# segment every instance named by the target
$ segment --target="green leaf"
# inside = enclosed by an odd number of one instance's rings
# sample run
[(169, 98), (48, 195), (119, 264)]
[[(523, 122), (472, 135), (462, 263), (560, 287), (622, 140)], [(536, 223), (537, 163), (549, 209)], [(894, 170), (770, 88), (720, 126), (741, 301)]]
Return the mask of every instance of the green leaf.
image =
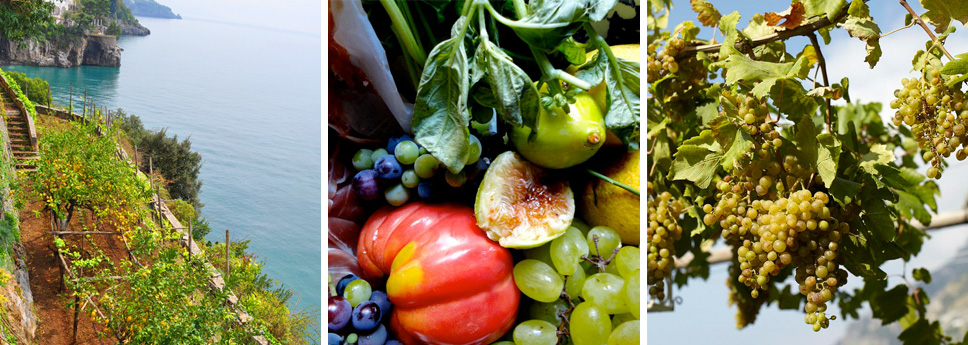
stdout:
[(586, 53), (583, 45), (575, 41), (573, 37), (568, 37), (560, 43), (556, 50), (561, 53), (570, 64), (580, 66), (586, 62)]
[(921, 4), (927, 12), (922, 15), (930, 23), (934, 25), (936, 33), (943, 33), (948, 27), (952, 19), (959, 21), (963, 24), (968, 24), (968, 3), (961, 1), (939, 0), (920, 0)]
[(843, 25), (843, 26), (850, 36), (860, 39), (865, 42), (867, 54), (865, 61), (869, 63), (871, 69), (873, 68), (879, 60), (882, 53), (879, 43), (880, 33), (880, 29), (872, 19), (868, 18), (849, 17)]
[(809, 61), (806, 56), (802, 56), (794, 62), (788, 63), (776, 63), (753, 60), (742, 54), (731, 54), (726, 60), (723, 66), (727, 71), (726, 80), (726, 84), (733, 85), (740, 81), (752, 84), (758, 82), (752, 91), (755, 96), (761, 98), (766, 96), (777, 81), (781, 79), (804, 78), (809, 70)]
[(864, 213), (862, 217), (867, 228), (878, 238), (884, 241), (893, 241), (896, 234), (896, 228), (890, 212), (883, 199), (870, 195), (864, 195), (862, 207)]
[(701, 188), (707, 188), (715, 175), (723, 155), (705, 148), (693, 145), (682, 145), (676, 153), (670, 173), (673, 180), (687, 180), (691, 181)]
[(720, 31), (726, 36), (721, 45), (719, 54), (721, 58), (726, 57), (735, 51), (734, 45), (741, 37), (745, 37), (742, 33), (737, 30), (737, 25), (741, 16), (737, 10), (725, 16), (720, 19), (719, 26)]
[(751, 137), (744, 131), (737, 130), (735, 132), (734, 139), (722, 159), (722, 165), (724, 169), (729, 170), (733, 169), (738, 159), (744, 155), (749, 149), (751, 145)]
[(836, 177), (829, 188), (830, 195), (839, 203), (844, 206), (852, 202), (857, 196), (861, 188), (862, 184), (849, 180), (840, 177)]
[(848, 12), (849, 15), (855, 17), (859, 17), (863, 18), (870, 17), (869, 12), (869, 7), (865, 2), (861, 1), (852, 1), (849, 7)]
[(816, 136), (819, 143), (817, 159), (817, 172), (827, 188), (830, 188), (836, 177), (841, 149), (841, 144), (835, 137), (828, 133), (823, 133)]
[[(639, 63), (618, 59), (610, 63), (605, 79), (607, 95), (606, 100), (608, 108), (604, 118), (606, 127), (617, 134), (622, 131), (615, 130), (631, 130), (637, 132), (639, 127), (640, 107), (639, 88), (640, 84)], [(622, 137), (623, 143), (627, 144), (634, 140), (630, 137)], [(598, 54), (604, 54), (601, 50)]]
[(717, 102), (713, 101), (709, 101), (700, 105), (696, 107), (696, 112), (699, 118), (700, 118), (701, 124), (705, 124), (719, 116), (719, 112)]
[(912, 271), (912, 276), (915, 280), (925, 282), (923, 283), (930, 284), (931, 282), (931, 275), (929, 271), (927, 269), (923, 268), (917, 268)]
[(943, 74), (953, 75), (958, 74), (964, 74), (968, 73), (968, 57), (962, 57), (950, 61), (944, 65), (940, 72)]
[(845, 7), (846, 3), (845, 0), (805, 0), (803, 1), (807, 17), (820, 15), (825, 16), (832, 22), (840, 12), (841, 9)]
[(795, 131), (794, 136), (799, 149), (797, 152), (802, 162), (812, 167), (817, 167), (818, 149), (817, 141), (818, 131), (813, 121), (810, 117), (803, 117), (795, 125)]
[(899, 334), (898, 339), (901, 340), (903, 345), (933, 345), (940, 344), (940, 341), (937, 339), (936, 328), (931, 325), (926, 319), (920, 318), (918, 321), (912, 324), (906, 329)]
[(489, 84), (492, 95), (497, 104), (495, 108), (505, 122), (514, 126), (526, 126), (534, 129), (539, 111), (539, 96), (538, 91), (532, 81), (522, 69), (512, 62), (510, 57), (497, 46), (488, 40), (482, 40), (474, 56), (474, 63), (479, 71), (483, 71)]
[(906, 302), (909, 290), (906, 285), (901, 284), (880, 294), (870, 301), (873, 317), (878, 318), (882, 320), (882, 326), (896, 321), (905, 315), (908, 311)]
[(616, 4), (618, 0), (534, 0), (529, 3), (529, 14), (520, 20), (523, 25), (510, 25), (519, 38), (523, 40), (533, 47), (545, 53), (552, 53), (562, 42), (576, 33), (584, 22), (594, 22), (602, 20), (605, 16)]
[(451, 171), (461, 171), (469, 153), (469, 115), (467, 107), (468, 86), (469, 82), (467, 57), (463, 47), (463, 37), (454, 37), (437, 45), (431, 52), (421, 77), (414, 106), (413, 129), (415, 140), (425, 148)]
[(897, 190), (897, 192), (899, 199), (896, 206), (898, 211), (900, 211), (903, 216), (908, 219), (914, 218), (923, 224), (929, 224), (931, 220), (931, 215), (924, 206), (924, 204), (917, 196), (902, 190)]
[(859, 164), (864, 170), (873, 175), (879, 175), (875, 167), (876, 164), (887, 164), (894, 161), (895, 159), (893, 152), (887, 150), (886, 146), (883, 144), (876, 144), (871, 147), (870, 152), (861, 157)]

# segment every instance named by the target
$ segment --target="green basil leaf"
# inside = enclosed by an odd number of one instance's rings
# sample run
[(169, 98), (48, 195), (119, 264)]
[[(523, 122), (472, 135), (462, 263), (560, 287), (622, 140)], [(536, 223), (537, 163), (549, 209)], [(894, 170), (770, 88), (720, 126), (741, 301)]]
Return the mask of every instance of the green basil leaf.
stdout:
[(563, 41), (572, 36), (580, 29), (583, 22), (591, 22), (603, 20), (607, 14), (616, 4), (618, 0), (534, 0), (529, 3), (529, 14), (520, 20), (524, 25), (511, 27), (519, 37), (533, 47), (545, 53), (552, 53)]
[(474, 56), (474, 64), (477, 70), (483, 71), (497, 106), (495, 108), (501, 116), (504, 121), (514, 126), (526, 126), (534, 129), (539, 110), (539, 94), (533, 82), (523, 70), (512, 62), (510, 57), (490, 41), (482, 40)]
[(586, 52), (583, 45), (575, 41), (573, 37), (568, 37), (560, 43), (556, 50), (561, 53), (570, 64), (575, 65), (583, 65), (586, 61)]
[[(413, 131), (416, 141), (424, 147), (447, 168), (452, 171), (460, 171), (464, 166), (469, 150), (469, 115), (467, 107), (467, 98), (469, 90), (468, 60), (463, 45), (463, 37), (454, 37), (437, 45), (431, 52), (422, 74), (417, 92), (413, 118)], [(460, 21), (454, 25), (461, 25)]]

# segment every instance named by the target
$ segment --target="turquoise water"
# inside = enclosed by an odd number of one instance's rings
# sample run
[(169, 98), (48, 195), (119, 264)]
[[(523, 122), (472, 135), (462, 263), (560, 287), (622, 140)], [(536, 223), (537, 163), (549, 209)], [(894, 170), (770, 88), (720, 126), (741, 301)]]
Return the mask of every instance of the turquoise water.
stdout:
[(7, 66), (3, 68), (50, 80), (54, 103), (64, 104), (68, 102), (69, 86), (73, 83), (76, 108), (86, 88), (89, 99), (109, 109), (123, 108), (127, 113), (139, 115), (148, 129), (168, 128), (168, 133), (191, 138), (192, 148), (203, 155), (201, 200), (206, 206), (201, 210), (213, 229), (208, 240), (224, 242), (224, 230), (230, 228), (232, 240), (250, 239), (250, 249), (265, 262), (264, 272), (296, 291), (297, 308), (319, 307), (321, 299), (321, 101), (321, 36), (192, 19), (178, 20), (139, 18), (140, 22), (151, 30), (151, 35), (143, 37), (122, 37), (118, 43), (124, 50), (119, 68), (85, 66), (74, 68)]

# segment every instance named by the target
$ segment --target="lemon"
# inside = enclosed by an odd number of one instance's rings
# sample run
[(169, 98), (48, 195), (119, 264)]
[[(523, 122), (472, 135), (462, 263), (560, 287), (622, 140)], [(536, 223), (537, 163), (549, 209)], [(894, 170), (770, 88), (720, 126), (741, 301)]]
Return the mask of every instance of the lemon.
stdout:
[[(640, 197), (624, 189), (603, 180), (595, 178), (587, 185), (582, 196), (579, 209), (584, 220), (591, 226), (606, 226), (615, 230), (620, 236), (623, 243), (636, 245), (640, 244)], [(640, 159), (638, 150), (624, 154), (621, 158), (606, 169), (602, 174), (631, 187), (638, 189), (640, 182)]]
[(552, 169), (564, 169), (581, 163), (592, 157), (604, 143), (606, 134), (603, 113), (592, 97), (586, 93), (576, 94), (576, 102), (570, 105), (569, 112), (565, 112), (562, 108), (554, 108), (552, 113), (541, 107), (537, 122), (537, 134), (531, 138), (532, 129), (525, 126), (514, 127), (509, 134), (509, 138), (518, 152), (526, 159), (539, 166)]
[[(614, 45), (609, 47), (615, 57), (640, 63), (640, 54), (641, 52), (639, 44), (628, 44), (624, 45)], [(592, 96), (603, 112), (607, 111), (607, 99), (606, 84), (603, 82), (588, 90), (588, 94)], [(605, 143), (606, 146), (616, 146), (622, 144), (621, 139), (616, 135), (609, 131)], [(594, 50), (586, 53), (586, 64), (594, 60), (598, 50)], [(577, 71), (578, 66), (570, 66), (566, 71), (573, 74)]]
[(575, 205), (573, 193), (567, 180), (554, 176), (543, 169), (523, 159), (511, 150), (497, 156), (486, 172), (478, 191), (474, 208), (478, 227), (484, 230), (490, 239), (498, 242), (503, 247), (520, 249), (537, 247), (564, 234), (574, 219)]

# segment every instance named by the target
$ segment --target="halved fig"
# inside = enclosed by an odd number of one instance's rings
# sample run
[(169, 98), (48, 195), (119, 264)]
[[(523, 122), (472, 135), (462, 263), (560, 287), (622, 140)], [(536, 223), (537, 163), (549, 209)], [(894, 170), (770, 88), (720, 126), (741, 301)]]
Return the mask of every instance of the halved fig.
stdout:
[(565, 233), (574, 217), (575, 207), (573, 193), (566, 179), (558, 177), (522, 158), (516, 152), (508, 151), (497, 156), (488, 169), (479, 188), (475, 205), (475, 214), (478, 226), (482, 228), (490, 239), (498, 241), (501, 246), (509, 248), (530, 248), (542, 245)]

